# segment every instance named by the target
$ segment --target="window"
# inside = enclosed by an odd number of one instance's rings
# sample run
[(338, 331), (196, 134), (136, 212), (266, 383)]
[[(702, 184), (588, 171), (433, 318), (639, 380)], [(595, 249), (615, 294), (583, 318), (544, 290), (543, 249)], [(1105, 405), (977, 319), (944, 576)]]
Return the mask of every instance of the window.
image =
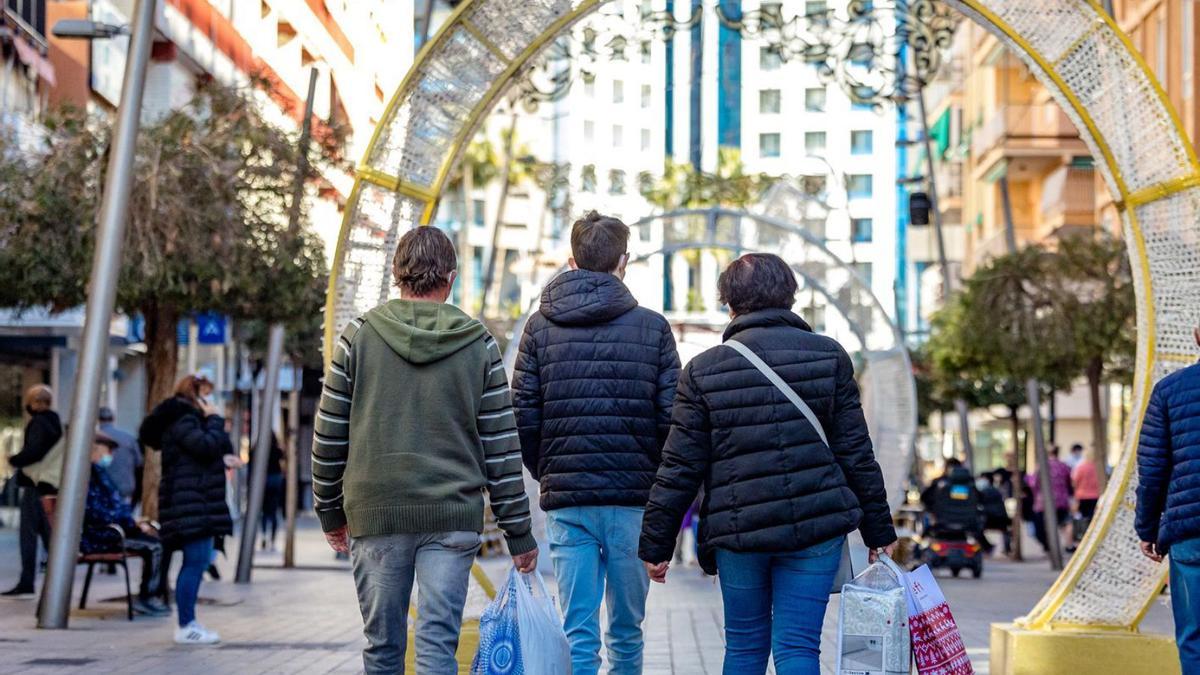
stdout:
[(583, 129), (584, 140), (587, 142), (593, 142), (595, 134), (595, 125), (593, 121), (589, 120), (584, 120)]
[(625, 183), (625, 171), (614, 169), (609, 172), (609, 193), (615, 195), (624, 195), (626, 190)]
[[(653, 190), (654, 186), (654, 178), (651, 172), (644, 171), (639, 173), (637, 178), (639, 193), (645, 194)], [(649, 227), (642, 227), (642, 234), (643, 240), (648, 240)]]
[(810, 88), (805, 90), (805, 110), (809, 112), (824, 112), (826, 108), (826, 90), (823, 88)]
[(867, 102), (851, 101), (851, 109), (855, 111), (873, 111), (874, 109), (873, 105)]
[(1160, 14), (1156, 23), (1155, 47), (1156, 49), (1156, 66), (1155, 71), (1160, 81), (1167, 81), (1167, 32), (1165, 10)]
[(868, 262), (856, 262), (851, 264), (852, 268), (865, 283), (869, 286), (873, 286), (873, 281), (872, 277), (873, 273), (872, 268), (872, 263)]
[(623, 125), (612, 125), (612, 141), (613, 147), (618, 148), (623, 146)]
[(641, 108), (649, 108), (652, 100), (652, 90), (650, 85), (644, 84), (641, 87)]
[(641, 41), (639, 48), (640, 56), (642, 64), (650, 64), (652, 59), (652, 49), (650, 41)]
[(860, 155), (871, 154), (873, 151), (873, 132), (869, 130), (856, 130), (851, 132), (851, 155)]
[(640, 7), (640, 17), (643, 21), (653, 14), (653, 4), (652, 0), (642, 0)]
[(1181, 2), (1182, 12), (1182, 31), (1181, 48), (1182, 54), (1181, 58), (1184, 98), (1192, 98), (1192, 84), (1194, 61), (1194, 29), (1195, 25), (1194, 14), (1194, 2)]
[(778, 70), (782, 64), (782, 60), (779, 52), (771, 47), (760, 47), (760, 53), (759, 64), (760, 70), (769, 71)]
[(595, 98), (595, 76), (591, 74), (584, 74), (583, 78), (584, 84), (584, 92), (586, 97), (591, 98)]
[(855, 66), (867, 68), (870, 68), (875, 57), (874, 48), (870, 43), (862, 42), (852, 43), (847, 53), (848, 60)]
[(472, 199), (473, 207), (472, 221), (475, 226), (479, 226), (481, 227), (485, 225), (485, 201), (480, 199)]
[(783, 25), (782, 8), (782, 2), (775, 0), (774, 1), (766, 0), (760, 4), (763, 28), (778, 28)]
[(775, 157), (779, 157), (781, 153), (781, 135), (778, 133), (763, 133), (759, 135), (759, 149), (760, 157), (768, 158)]
[(867, 243), (873, 241), (873, 220), (870, 218), (851, 218), (851, 240), (855, 243)]
[(612, 94), (612, 100), (614, 104), (624, 103), (624, 92), (623, 81), (616, 80), (613, 81)]
[(816, 132), (806, 132), (804, 138), (805, 150), (807, 154), (814, 155), (819, 155), (823, 154), (826, 148), (826, 133), (822, 131)]
[(873, 194), (873, 176), (869, 174), (853, 174), (847, 176), (847, 190), (849, 198), (870, 198)]
[(759, 112), (765, 114), (777, 114), (781, 112), (781, 91), (778, 89), (759, 90)]
[(651, 147), (651, 131), (648, 129), (641, 129), (640, 134), (640, 149), (643, 151), (648, 151)]
[(811, 20), (816, 21), (828, 19), (827, 15), (828, 9), (826, 0), (808, 0), (805, 4), (805, 16)]
[(582, 167), (581, 176), (581, 192), (595, 193), (597, 184), (596, 171), (595, 165), (586, 165)]

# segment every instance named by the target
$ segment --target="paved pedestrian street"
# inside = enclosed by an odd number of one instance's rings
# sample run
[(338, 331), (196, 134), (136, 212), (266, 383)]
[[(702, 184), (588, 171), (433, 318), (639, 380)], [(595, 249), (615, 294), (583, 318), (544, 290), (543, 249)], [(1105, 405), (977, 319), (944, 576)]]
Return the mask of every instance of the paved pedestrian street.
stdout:
[[(204, 581), (198, 619), (221, 634), (223, 642), (215, 647), (183, 647), (172, 644), (173, 618), (124, 618), (122, 576), (96, 575), (87, 610), (73, 609), (69, 631), (43, 631), (35, 628), (35, 600), (0, 600), (0, 673), (166, 673), (170, 675), (330, 673), (361, 673), (361, 621), (347, 562), (334, 561), (313, 522), (306, 520), (300, 532), (297, 560), (305, 569), (279, 570), (279, 553), (261, 554), (250, 585), (232, 584), (233, 560), (221, 559), (222, 582)], [(652, 586), (646, 620), (645, 675), (719, 675), (723, 653), (722, 614), (719, 586), (693, 566), (672, 568), (666, 586)], [(990, 560), (983, 579), (939, 577), (979, 674), (987, 674), (989, 624), (1009, 620), (1027, 610), (1055, 578), (1043, 559), (1020, 564)], [(827, 613), (823, 649), (823, 671), (832, 674), (838, 600), (834, 599)], [(13, 530), (0, 530), (0, 569), (8, 576), (17, 570), (16, 539)], [(1144, 630), (1164, 632), (1171, 628), (1167, 600), (1157, 603), (1144, 624)], [(480, 563), (493, 584), (500, 585), (509, 568), (506, 560), (493, 559)], [(477, 616), (486, 600), (475, 587), (466, 614)], [(474, 651), (473, 625), (464, 635), (463, 655)], [(76, 606), (82, 582), (82, 567), (75, 586)], [(236, 540), (227, 540), (228, 549), (236, 552)], [(549, 560), (542, 558), (543, 570), (549, 574)], [(468, 655), (460, 672), (467, 672)]]

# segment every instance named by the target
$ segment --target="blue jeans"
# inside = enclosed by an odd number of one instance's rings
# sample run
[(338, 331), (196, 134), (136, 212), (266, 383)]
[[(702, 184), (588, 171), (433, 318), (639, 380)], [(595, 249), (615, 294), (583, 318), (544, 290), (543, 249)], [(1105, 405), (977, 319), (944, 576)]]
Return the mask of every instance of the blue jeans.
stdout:
[(765, 673), (773, 651), (777, 675), (820, 675), (820, 640), (829, 593), (840, 564), (843, 536), (802, 550), (786, 553), (741, 553), (717, 548), (716, 556), (725, 614), (726, 651), (723, 671), (725, 675), (753, 675)]
[(419, 589), (415, 641), (416, 652), (415, 669), (421, 675), (452, 675), (458, 672), (456, 655), (471, 569), (480, 546), (480, 536), (477, 532), (458, 531), (454, 532), (397, 534), (354, 538), (351, 543), (351, 558), (354, 578), (368, 644), (362, 655), (366, 675), (403, 673), (407, 640), (407, 619), (414, 578)]
[(650, 582), (637, 553), (644, 509), (635, 507), (596, 506), (563, 508), (547, 511), (547, 536), (564, 612), (564, 628), (571, 646), (573, 675), (592, 675), (599, 672), (601, 661), (599, 654), (601, 639), (599, 620), (601, 599), (606, 601), (609, 617), (606, 644), (612, 675), (638, 675), (642, 672), (643, 654), (642, 624)]
[(1177, 642), (1183, 675), (1200, 675), (1200, 538), (1194, 538), (1172, 544), (1169, 550), (1171, 599), (1174, 617)]
[(195, 609), (200, 585), (205, 571), (209, 565), (214, 548), (213, 537), (204, 537), (184, 543), (181, 547), (183, 559), (176, 581), (175, 597), (177, 606), (178, 624), (182, 627), (187, 625), (195, 619)]

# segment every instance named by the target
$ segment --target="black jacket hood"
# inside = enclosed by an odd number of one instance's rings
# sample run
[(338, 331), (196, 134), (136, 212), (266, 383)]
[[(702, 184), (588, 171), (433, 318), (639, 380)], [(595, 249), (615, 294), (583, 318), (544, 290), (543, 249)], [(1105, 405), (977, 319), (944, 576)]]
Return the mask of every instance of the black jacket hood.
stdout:
[(573, 270), (561, 274), (550, 282), (543, 291), (539, 312), (554, 324), (582, 326), (606, 323), (634, 309), (638, 303), (621, 280), (612, 274), (580, 270)]
[(138, 438), (141, 443), (156, 449), (162, 449), (163, 436), (175, 422), (186, 415), (190, 414), (199, 416), (200, 412), (188, 402), (178, 397), (174, 396), (159, 403), (143, 421), (139, 430)]
[(779, 309), (763, 309), (739, 315), (732, 320), (723, 333), (723, 340), (728, 340), (739, 332), (751, 328), (761, 327), (784, 326), (794, 327), (809, 332), (813, 332), (809, 324), (802, 318), (791, 310)]

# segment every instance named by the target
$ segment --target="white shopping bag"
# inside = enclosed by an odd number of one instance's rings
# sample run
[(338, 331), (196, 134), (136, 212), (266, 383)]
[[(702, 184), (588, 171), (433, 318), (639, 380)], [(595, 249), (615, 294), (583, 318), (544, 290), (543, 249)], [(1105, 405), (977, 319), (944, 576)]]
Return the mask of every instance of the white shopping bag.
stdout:
[(910, 638), (904, 573), (891, 561), (884, 556), (842, 587), (839, 610), (837, 674), (842, 675), (907, 675), (910, 671)]
[(549, 594), (540, 571), (535, 571), (527, 575), (521, 575), (516, 585), (517, 596), (516, 600), (518, 631), (522, 663), (525, 675), (570, 675), (572, 667), (570, 646), (563, 628), (563, 622), (553, 598)]

